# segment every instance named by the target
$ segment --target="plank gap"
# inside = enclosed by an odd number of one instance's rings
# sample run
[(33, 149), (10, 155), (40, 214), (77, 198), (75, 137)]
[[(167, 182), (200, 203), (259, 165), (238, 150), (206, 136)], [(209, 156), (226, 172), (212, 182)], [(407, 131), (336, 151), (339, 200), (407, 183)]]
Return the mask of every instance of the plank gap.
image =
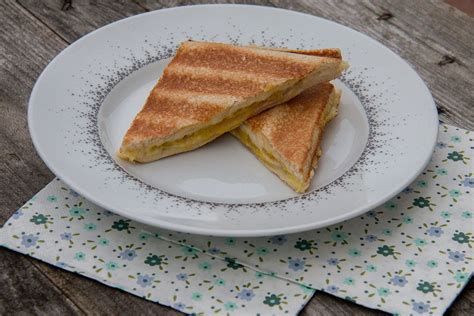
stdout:
[(43, 271), (41, 265), (45, 265), (52, 266), (51, 264), (40, 261), (39, 260), (29, 256), (25, 256), (26, 258), (40, 273), (42, 275), (51, 283), (54, 288), (65, 296), (67, 300), (77, 308), (83, 315), (87, 315), (87, 311), (83, 309), (80, 305), (76, 303), (70, 295), (59, 286), (55, 283), (55, 280), (51, 279), (48, 274)]
[(63, 4), (61, 8), (62, 11), (67, 11), (71, 9), (73, 9), (72, 2), (72, 0), (63, 0)]
[(443, 55), (442, 58), (442, 60), (438, 62), (438, 66), (443, 66), (452, 63), (459, 63), (455, 57), (450, 55)]
[[(71, 44), (71, 42), (69, 41), (60, 34), (57, 32), (37, 16), (29, 9), (25, 6), (19, 2), (14, 2), (25, 11), (32, 17), (42, 24), (42, 25), (48, 29), (61, 39), (63, 41), (68, 44)], [(72, 0), (71, 0), (71, 4), (70, 8), (72, 8)]]
[(133, 0), (131, 1), (140, 7), (146, 11), (144, 12), (149, 12), (151, 11), (147, 6), (142, 4), (141, 2), (136, 0)]
[(390, 12), (386, 11), (388, 12), (385, 12), (381, 14), (377, 17), (377, 20), (384, 20), (382, 21), (388, 20), (394, 17), (394, 15)]

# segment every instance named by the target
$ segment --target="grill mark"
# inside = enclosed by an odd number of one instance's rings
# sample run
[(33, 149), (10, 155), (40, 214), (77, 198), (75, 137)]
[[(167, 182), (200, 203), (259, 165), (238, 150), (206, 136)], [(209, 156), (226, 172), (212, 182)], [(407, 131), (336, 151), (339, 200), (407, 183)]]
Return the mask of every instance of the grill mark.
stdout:
[(188, 91), (183, 90), (178, 93), (172, 90), (171, 91), (161, 89), (163, 90), (157, 91), (153, 90), (152, 94), (157, 94), (161, 96), (175, 99), (177, 103), (178, 101), (194, 103), (207, 103), (222, 107), (223, 108), (227, 108), (232, 105), (236, 102), (241, 100), (241, 98), (233, 95), (226, 95), (210, 94), (200, 93), (198, 94), (194, 92)]
[[(311, 141), (315, 125), (321, 125), (321, 117), (326, 104), (333, 89), (332, 85), (328, 83), (324, 83), (309, 89), (286, 103), (273, 108), (263, 113), (248, 120), (247, 124), (253, 131), (262, 133), (280, 153), (282, 157), (299, 165), (303, 163), (309, 150), (311, 149)], [(294, 127), (300, 127), (296, 132)], [(317, 106), (314, 102), (318, 102)]]
[(221, 95), (228, 95), (244, 97), (251, 97), (261, 92), (265, 88), (265, 84), (249, 80), (238, 78), (224, 78), (212, 73), (212, 71), (208, 77), (202, 74), (197, 74), (193, 75), (176, 73), (171, 70), (166, 71), (158, 84), (157, 84), (156, 89), (161, 90), (161, 89), (169, 91), (176, 90), (176, 91), (185, 90), (190, 92)]
[(174, 63), (169, 66), (168, 69), (170, 71), (177, 74), (191, 76), (207, 76), (214, 77), (218, 76), (220, 78), (240, 81), (244, 80), (253, 82), (257, 84), (281, 84), (288, 80), (293, 78), (291, 77), (274, 77), (261, 73), (249, 72), (244, 69), (232, 70), (227, 70), (219, 69), (218, 72), (214, 69), (205, 67), (192, 66), (181, 63), (177, 62), (179, 63)]
[(157, 137), (162, 137), (168, 135), (170, 131), (175, 130), (177, 125), (175, 121), (165, 121), (155, 122), (140, 116), (133, 121), (133, 122), (131, 127), (124, 140), (124, 144), (132, 142), (137, 139), (141, 141)]
[(244, 69), (248, 72), (260, 73), (270, 75), (276, 77), (301, 77), (314, 70), (316, 66), (313, 64), (304, 62), (303, 59), (293, 62), (287, 59), (289, 57), (279, 58), (265, 51), (265, 55), (259, 53), (258, 49), (253, 50), (247, 49), (245, 50), (225, 45), (209, 45), (203, 48), (193, 48), (193, 45), (188, 45), (188, 49), (179, 50), (173, 62), (174, 63), (208, 68), (213, 69), (237, 71)]
[(157, 93), (152, 93), (147, 101), (146, 105), (133, 121), (131, 129), (134, 137), (164, 137), (177, 130), (182, 126), (196, 124), (208, 121), (225, 110), (225, 107), (209, 102), (192, 102), (170, 96), (160, 95)]
[(174, 117), (181, 118), (185, 117), (194, 120), (208, 120), (213, 116), (223, 111), (225, 107), (208, 102), (195, 102), (158, 94), (151, 94), (149, 105), (145, 107), (142, 112), (144, 115), (151, 116), (157, 115), (166, 119)]

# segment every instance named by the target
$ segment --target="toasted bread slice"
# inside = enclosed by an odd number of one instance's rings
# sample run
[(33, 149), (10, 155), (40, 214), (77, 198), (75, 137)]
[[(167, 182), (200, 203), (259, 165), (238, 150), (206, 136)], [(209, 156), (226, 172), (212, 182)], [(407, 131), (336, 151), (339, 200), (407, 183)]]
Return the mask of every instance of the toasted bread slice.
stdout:
[(325, 50), (321, 56), (306, 52), (301, 53), (237, 46), (227, 44), (200, 42), (185, 42), (179, 48), (175, 56), (164, 71), (163, 75), (151, 92), (142, 110), (138, 113), (124, 137), (118, 156), (133, 162), (147, 162), (194, 149), (203, 145), (238, 126), (247, 119), (277, 104), (287, 101), (313, 85), (336, 78), (347, 66), (337, 49)]
[(313, 168), (317, 166), (317, 162), (321, 153), (320, 144), (325, 126), (329, 121), (337, 115), (340, 93), (332, 84), (327, 82), (309, 88), (299, 95), (283, 104), (274, 107), (260, 114), (249, 119), (231, 133), (250, 149), (264, 165), (278, 176), (297, 192), (301, 193), (307, 191), (314, 173)]

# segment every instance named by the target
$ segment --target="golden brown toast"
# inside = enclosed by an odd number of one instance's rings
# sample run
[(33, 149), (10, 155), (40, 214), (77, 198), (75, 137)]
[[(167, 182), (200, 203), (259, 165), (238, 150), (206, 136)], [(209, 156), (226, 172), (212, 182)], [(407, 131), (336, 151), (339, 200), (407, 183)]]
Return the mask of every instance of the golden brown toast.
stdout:
[(129, 161), (148, 162), (199, 147), (238, 126), (247, 119), (277, 104), (287, 101), (305, 89), (318, 83), (336, 78), (347, 66), (337, 49), (298, 52), (250, 47), (241, 47), (227, 44), (200, 42), (184, 42), (179, 48), (175, 56), (165, 69), (162, 76), (151, 92), (142, 109), (136, 116), (124, 137), (118, 156)]
[(260, 114), (249, 119), (231, 133), (243, 143), (262, 161), (265, 166), (275, 173), (284, 181), (297, 192), (305, 192), (309, 186), (314, 173), (313, 169), (317, 164), (320, 154), (320, 142), (326, 123), (336, 116), (341, 93), (329, 82), (319, 84), (308, 89), (296, 97), (285, 103), (274, 107)]

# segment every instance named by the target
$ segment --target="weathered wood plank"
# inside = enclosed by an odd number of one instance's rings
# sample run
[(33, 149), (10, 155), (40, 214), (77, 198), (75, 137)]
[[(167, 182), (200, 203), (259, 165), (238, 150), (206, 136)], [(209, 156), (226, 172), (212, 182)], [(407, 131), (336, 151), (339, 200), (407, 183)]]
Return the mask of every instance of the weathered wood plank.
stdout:
[(34, 264), (46, 276), (55, 283), (56, 287), (62, 290), (63, 295), (70, 299), (88, 315), (151, 315), (176, 316), (183, 314), (171, 308), (151, 302), (125, 292), (107, 286), (92, 280), (35, 260)]
[(27, 100), (37, 77), (46, 64), (67, 45), (35, 18), (29, 16), (25, 10), (10, 2), (0, 2), (0, 18), (2, 25), (0, 32), (0, 41), (2, 45), (0, 51), (0, 110), (2, 114), (2, 122), (0, 126), (0, 188), (2, 192), (0, 196), (0, 220), (4, 220), (27, 199), (51, 180), (53, 176), (39, 158), (31, 142), (27, 128), (26, 115)]
[[(37, 156), (29, 137), (26, 125), (26, 101), (36, 77), (47, 62), (66, 46), (64, 42), (58, 40), (52, 32), (44, 28), (37, 19), (30, 18), (12, 2), (0, 2), (0, 18), (2, 25), (0, 32), (0, 41), (2, 45), (0, 51), (0, 111), (2, 118), (0, 129), (0, 224), (4, 222), (16, 208), (48, 182), (53, 176)], [(35, 260), (1, 249), (0, 257), (0, 314), (50, 314), (55, 315), (78, 314), (82, 311), (70, 300), (39, 270), (31, 262)]]
[(68, 3), (61, 0), (49, 0), (41, 1), (40, 6), (36, 0), (19, 0), (19, 4), (37, 18), (42, 21), (63, 39), (70, 43), (84, 35), (114, 21), (145, 12), (145, 9), (139, 5), (131, 1), (122, 0), (118, 1), (71, 1), (70, 5), (64, 3)]
[(472, 93), (466, 93), (474, 84), (474, 75), (472, 71), (474, 64), (474, 38), (470, 30), (474, 28), (474, 19), (441, 1), (427, 1), (419, 2), (395, 1), (391, 0), (375, 6), (373, 2), (367, 1), (363, 4), (375, 12), (390, 12), (394, 17), (386, 22), (391, 24), (402, 32), (403, 36), (419, 43), (418, 47), (427, 45), (435, 54), (425, 56), (417, 47), (413, 47), (417, 59), (410, 60), (431, 89), (440, 110), (441, 117), (448, 122), (452, 121), (458, 125), (470, 129), (474, 129), (474, 113), (473, 109), (474, 97)]
[(77, 315), (83, 313), (74, 303), (65, 296), (60, 289), (50, 282), (46, 276), (32, 266), (31, 259), (8, 250), (2, 249), (0, 253), (0, 315)]
[(242, 0), (238, 1), (228, 0), (186, 0), (188, 1), (178, 0), (161, 1), (155, 0), (133, 0), (138, 4), (150, 11), (155, 10), (180, 6), (188, 5), (211, 4), (219, 4), (224, 3), (235, 4), (245, 4), (265, 6), (280, 7), (285, 8), (286, 3), (278, 3), (274, 4), (272, 0)]
[(415, 3), (405, 0), (391, 1), (364, 1), (364, 5), (370, 10), (377, 13), (389, 13), (394, 17), (385, 21), (389, 24), (401, 29), (410, 37), (440, 52), (447, 52), (452, 54), (458, 64), (465, 65), (474, 63), (473, 46), (474, 41), (470, 27), (474, 27), (474, 19), (465, 14), (442, 1), (424, 1), (419, 3)]

